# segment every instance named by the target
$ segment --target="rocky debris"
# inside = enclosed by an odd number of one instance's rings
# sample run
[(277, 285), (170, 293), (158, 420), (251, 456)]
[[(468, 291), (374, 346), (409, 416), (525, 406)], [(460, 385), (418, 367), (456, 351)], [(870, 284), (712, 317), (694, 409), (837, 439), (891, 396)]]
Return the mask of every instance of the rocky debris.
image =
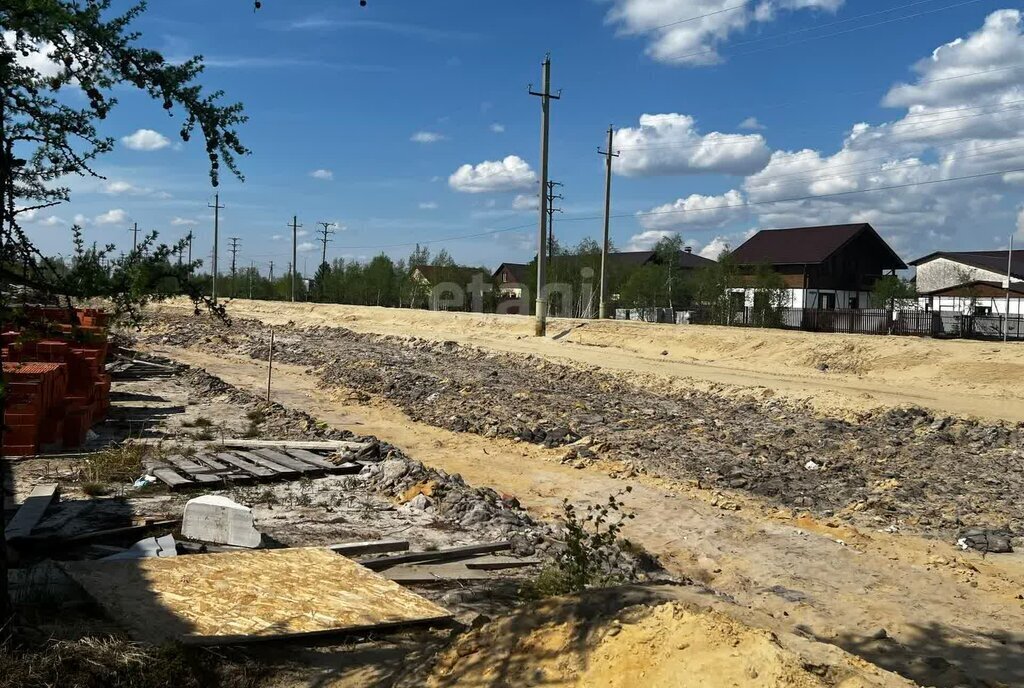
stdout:
[(1013, 552), (1010, 533), (1002, 530), (998, 530), (979, 528), (973, 528), (962, 532), (956, 543), (964, 550), (972, 549), (986, 553), (1008, 553)]
[[(630, 468), (616, 473), (630, 475), (643, 472), (668, 478), (694, 480), (706, 488), (743, 490), (787, 506), (836, 515), (875, 528), (893, 524), (946, 537), (959, 533), (967, 522), (1005, 522), (1010, 533), (1024, 533), (1024, 425), (988, 424), (969, 419), (938, 417), (916, 407), (864, 414), (853, 421), (821, 417), (810, 407), (769, 397), (738, 398), (692, 390), (656, 389), (607, 371), (553, 363), (538, 357), (499, 353), (443, 342), (356, 333), (342, 328), (277, 329), (276, 359), (317, 369), (324, 387), (348, 389), (384, 398), (402, 409), (410, 418), (451, 430), (566, 448), (563, 461), (581, 468), (600, 458)], [(157, 324), (155, 341), (266, 358), (270, 334), (262, 324), (238, 322), (232, 329), (208, 322), (169, 320)], [(575, 444), (589, 437), (585, 447)]]

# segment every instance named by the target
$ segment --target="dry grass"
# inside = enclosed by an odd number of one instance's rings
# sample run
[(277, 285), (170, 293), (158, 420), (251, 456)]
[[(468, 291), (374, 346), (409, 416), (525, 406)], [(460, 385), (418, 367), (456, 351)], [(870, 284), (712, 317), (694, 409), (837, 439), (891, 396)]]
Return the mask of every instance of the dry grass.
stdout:
[(143, 471), (143, 458), (146, 448), (142, 445), (125, 444), (95, 453), (82, 464), (80, 479), (87, 484), (100, 485), (110, 483), (122, 483), (134, 481)]
[(204, 688), (208, 687), (243, 688), (256, 685), (258, 677), (252, 666), (219, 662), (216, 656), (206, 652), (177, 646), (153, 647), (110, 638), (85, 638), (80, 640), (51, 642), (36, 650), (21, 650), (8, 646), (0, 647), (0, 688), (14, 688), (62, 686), (78, 688)]

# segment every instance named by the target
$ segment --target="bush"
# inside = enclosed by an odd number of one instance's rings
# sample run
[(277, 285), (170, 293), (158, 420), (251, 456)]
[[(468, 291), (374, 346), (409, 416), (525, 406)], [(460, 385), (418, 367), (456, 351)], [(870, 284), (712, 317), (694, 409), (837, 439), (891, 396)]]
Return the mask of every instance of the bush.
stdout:
[(553, 563), (543, 569), (534, 580), (525, 585), (522, 592), (526, 597), (535, 598), (580, 592), (588, 588), (619, 584), (635, 579), (637, 572), (633, 560), (623, 548), (619, 535), (625, 522), (635, 517), (635, 513), (625, 509), (619, 497), (632, 491), (628, 486), (610, 497), (605, 504), (590, 505), (581, 511), (567, 500), (563, 500), (564, 547), (557, 554)]
[(80, 479), (87, 485), (91, 484), (120, 483), (132, 482), (140, 475), (143, 469), (142, 459), (146, 449), (141, 445), (129, 444), (124, 444), (95, 453), (85, 461), (80, 472)]

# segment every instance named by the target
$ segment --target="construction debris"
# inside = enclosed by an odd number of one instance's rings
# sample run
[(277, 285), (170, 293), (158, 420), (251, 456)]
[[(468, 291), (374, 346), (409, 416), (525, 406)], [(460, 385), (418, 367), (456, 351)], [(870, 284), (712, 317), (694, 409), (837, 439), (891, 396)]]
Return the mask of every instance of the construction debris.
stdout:
[(363, 467), (359, 464), (347, 462), (336, 464), (305, 449), (291, 448), (288, 443), (268, 442), (264, 448), (256, 448), (251, 451), (240, 450), (203, 453), (190, 457), (172, 454), (151, 460), (147, 470), (172, 490), (220, 486), (226, 483), (237, 484), (278, 480), (293, 480), (302, 477), (316, 477), (324, 475), (338, 475), (358, 473)]
[(202, 542), (252, 548), (260, 547), (262, 535), (256, 530), (251, 509), (235, 502), (227, 497), (216, 495), (205, 495), (188, 501), (185, 506), (181, 532), (183, 537)]
[(168, 558), (147, 558), (134, 561), (66, 562), (59, 565), (101, 605), (110, 617), (127, 627), (135, 638), (150, 642), (178, 641), (190, 644), (232, 644), (263, 640), (377, 630), (401, 625), (441, 621), (451, 616), (445, 609), (354, 562), (323, 548), (294, 548)]
[(437, 563), (458, 561), (484, 554), (488, 554), (512, 549), (512, 542), (505, 541), (495, 543), (479, 544), (421, 552), (415, 552), (368, 560), (360, 563), (374, 570), (382, 570), (398, 565), (425, 562)]
[(6, 542), (29, 537), (58, 493), (58, 485), (54, 483), (49, 483), (36, 486), (6, 526), (4, 533)]
[(172, 557), (177, 556), (176, 543), (172, 535), (167, 535), (157, 538), (147, 538), (136, 543), (128, 549), (102, 558), (103, 561), (138, 559), (148, 557)]
[(400, 551), (407, 551), (409, 548), (409, 542), (404, 540), (381, 540), (379, 541), (373, 541), (344, 543), (326, 546), (326, 548), (338, 554), (346, 556), (352, 556)]

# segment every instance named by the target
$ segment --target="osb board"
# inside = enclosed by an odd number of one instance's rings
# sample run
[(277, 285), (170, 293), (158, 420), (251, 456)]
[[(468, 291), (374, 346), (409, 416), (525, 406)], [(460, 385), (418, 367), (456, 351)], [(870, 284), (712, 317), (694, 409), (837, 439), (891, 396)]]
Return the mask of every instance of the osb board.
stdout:
[(116, 621), (123, 624), (138, 639), (153, 642), (175, 640), (195, 644), (221, 644), (339, 632), (351, 632), (450, 617), (445, 609), (352, 561), (323, 548), (292, 548), (106, 562), (63, 562), (62, 567)]

